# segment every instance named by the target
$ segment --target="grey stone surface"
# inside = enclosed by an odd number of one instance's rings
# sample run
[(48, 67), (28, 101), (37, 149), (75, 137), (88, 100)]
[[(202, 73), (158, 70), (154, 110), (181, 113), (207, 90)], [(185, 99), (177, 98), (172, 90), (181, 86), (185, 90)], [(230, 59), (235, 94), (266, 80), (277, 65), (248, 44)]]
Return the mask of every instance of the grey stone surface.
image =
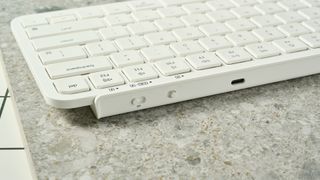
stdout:
[(20, 15), (57, 9), (85, 6), (91, 4), (101, 4), (113, 1), (93, 0), (0, 0), (0, 31), (1, 47), (21, 115), (23, 124), (39, 179), (104, 179), (145, 178), (149, 179), (158, 178), (173, 178), (188, 179), (192, 177), (199, 179), (259, 179), (263, 180), (294, 179), (315, 180), (320, 178), (320, 76), (317, 75), (205, 98), (107, 118), (97, 121), (88, 107), (71, 110), (59, 110), (46, 105), (10, 32), (9, 21)]

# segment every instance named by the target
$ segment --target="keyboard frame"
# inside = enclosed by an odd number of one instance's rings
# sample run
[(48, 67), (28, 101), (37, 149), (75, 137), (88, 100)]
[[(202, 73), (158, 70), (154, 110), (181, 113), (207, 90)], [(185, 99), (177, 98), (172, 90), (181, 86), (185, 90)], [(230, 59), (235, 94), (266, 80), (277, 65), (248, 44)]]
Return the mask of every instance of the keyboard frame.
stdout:
[[(182, 74), (174, 76), (164, 76), (157, 70), (160, 78), (136, 83), (129, 83), (126, 79), (126, 84), (115, 88), (99, 89), (95, 89), (92, 84), (88, 81), (91, 91), (77, 94), (67, 95), (59, 94), (56, 90), (37, 54), (22, 25), (23, 18), (28, 18), (36, 16), (40, 16), (49, 17), (72, 13), (82, 8), (79, 8), (66, 10), (23, 16), (14, 19), (11, 23), (12, 31), (42, 94), (48, 104), (57, 108), (68, 109), (86, 106), (91, 106), (98, 119), (99, 118), (159, 106), (197, 98), (256, 86), (300, 77), (320, 73), (320, 49), (309, 49), (304, 51), (288, 54), (262, 59), (253, 59), (252, 61), (229, 65), (225, 65), (221, 67), (197, 71), (192, 68), (192, 72)], [(132, 103), (134, 98), (144, 97), (147, 102), (137, 105)], [(231, 82), (242, 78), (246, 81), (240, 84), (232, 85)], [(172, 98), (168, 97), (168, 92), (173, 90), (176, 91), (176, 96)], [(94, 7), (99, 8), (102, 6), (90, 6), (90, 8)]]

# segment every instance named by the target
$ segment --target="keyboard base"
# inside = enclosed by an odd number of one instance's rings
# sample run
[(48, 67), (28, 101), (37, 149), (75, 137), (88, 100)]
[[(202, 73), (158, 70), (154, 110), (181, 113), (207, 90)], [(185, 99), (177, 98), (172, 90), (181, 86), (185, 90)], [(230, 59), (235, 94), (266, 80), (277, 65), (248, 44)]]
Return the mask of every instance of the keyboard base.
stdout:
[(162, 86), (158, 86), (122, 93), (111, 95), (99, 95), (95, 98), (94, 103), (91, 107), (97, 118), (101, 118), (105, 117), (154, 107), (193, 99), (218, 94), (238, 90), (270, 83), (277, 82), (309, 75), (320, 73), (320, 63), (319, 58), (310, 57), (302, 60), (301, 59), (297, 59), (276, 64), (267, 65), (260, 68), (250, 68), (232, 72), (232, 73), (217, 75), (196, 80), (189, 80), (180, 82), (173, 85)]

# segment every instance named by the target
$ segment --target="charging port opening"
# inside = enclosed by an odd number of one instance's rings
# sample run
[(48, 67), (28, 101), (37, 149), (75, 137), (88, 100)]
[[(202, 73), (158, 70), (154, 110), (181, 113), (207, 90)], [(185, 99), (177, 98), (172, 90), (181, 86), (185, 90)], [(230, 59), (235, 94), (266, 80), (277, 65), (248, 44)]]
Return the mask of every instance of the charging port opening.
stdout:
[(245, 79), (243, 78), (239, 79), (238, 79), (231, 81), (232, 86), (233, 85), (236, 85), (241, 84), (245, 82)]

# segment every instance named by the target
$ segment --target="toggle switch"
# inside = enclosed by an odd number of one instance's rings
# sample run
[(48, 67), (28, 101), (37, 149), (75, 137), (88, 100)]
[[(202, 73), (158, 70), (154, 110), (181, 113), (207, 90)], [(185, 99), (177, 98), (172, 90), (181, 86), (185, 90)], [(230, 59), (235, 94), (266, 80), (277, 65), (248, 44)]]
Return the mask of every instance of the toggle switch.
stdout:
[(146, 102), (146, 97), (142, 96), (141, 97), (137, 97), (132, 99), (131, 102), (132, 105), (140, 107), (138, 106), (140, 106)]

